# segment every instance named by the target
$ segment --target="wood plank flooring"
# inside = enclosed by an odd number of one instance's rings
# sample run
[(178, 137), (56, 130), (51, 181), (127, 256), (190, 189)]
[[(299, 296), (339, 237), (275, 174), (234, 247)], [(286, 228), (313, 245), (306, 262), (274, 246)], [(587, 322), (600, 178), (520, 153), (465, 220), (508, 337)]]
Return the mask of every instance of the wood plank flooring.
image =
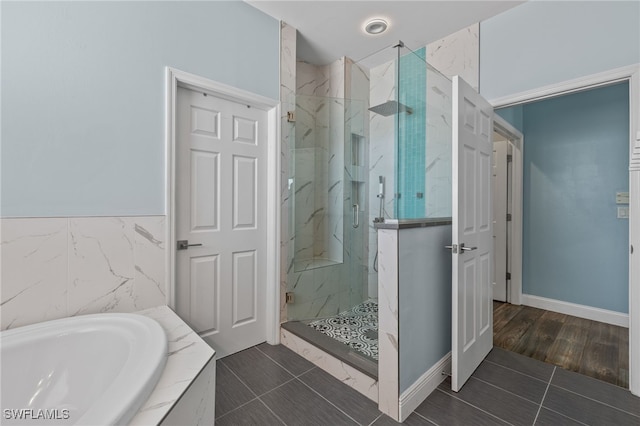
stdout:
[(616, 326), (525, 306), (519, 306), (494, 301), (494, 346), (495, 346), (555, 365), (567, 370), (577, 372), (628, 389), (628, 329)]

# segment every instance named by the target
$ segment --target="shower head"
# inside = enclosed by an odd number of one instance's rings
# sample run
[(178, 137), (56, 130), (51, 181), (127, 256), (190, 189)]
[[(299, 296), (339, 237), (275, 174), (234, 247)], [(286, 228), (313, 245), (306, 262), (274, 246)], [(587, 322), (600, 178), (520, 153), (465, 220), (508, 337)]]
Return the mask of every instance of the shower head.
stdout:
[(408, 114), (412, 114), (413, 111), (412, 108), (406, 106), (394, 100), (390, 100), (382, 104), (369, 108), (369, 111), (379, 114), (386, 117), (399, 113), (405, 112)]

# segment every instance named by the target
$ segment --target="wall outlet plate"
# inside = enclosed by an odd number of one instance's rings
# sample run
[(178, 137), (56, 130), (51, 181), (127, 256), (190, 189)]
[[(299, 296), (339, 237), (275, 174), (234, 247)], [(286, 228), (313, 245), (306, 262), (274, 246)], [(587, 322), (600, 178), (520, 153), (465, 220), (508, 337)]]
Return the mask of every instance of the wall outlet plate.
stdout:
[(629, 217), (629, 207), (617, 207), (617, 218), (622, 219), (628, 219)]

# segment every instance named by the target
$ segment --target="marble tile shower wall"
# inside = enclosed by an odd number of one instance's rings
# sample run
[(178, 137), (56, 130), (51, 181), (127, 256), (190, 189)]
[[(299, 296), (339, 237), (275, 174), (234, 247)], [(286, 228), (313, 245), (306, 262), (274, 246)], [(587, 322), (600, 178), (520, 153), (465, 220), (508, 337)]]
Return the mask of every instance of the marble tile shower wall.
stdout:
[[(385, 180), (385, 195), (383, 209), (383, 215), (385, 219), (394, 218), (395, 188), (395, 116), (386, 117), (373, 113), (369, 113), (369, 126), (370, 130), (369, 143), (369, 216), (368, 224), (370, 249), (368, 251), (368, 287), (369, 297), (378, 297), (378, 274), (373, 267), (376, 260), (377, 249), (377, 233), (373, 225), (373, 221), (380, 213), (380, 201), (377, 197), (379, 189), (379, 176), (383, 176)], [(370, 82), (370, 97), (369, 102), (371, 106), (380, 105), (387, 101), (396, 99), (396, 63), (392, 61), (371, 69), (369, 74)]]
[(297, 270), (320, 260), (339, 262), (343, 260), (342, 204), (344, 189), (342, 183), (342, 166), (344, 157), (342, 144), (343, 138), (344, 106), (342, 100), (327, 98), (336, 96), (340, 86), (345, 81), (341, 73), (335, 71), (343, 62), (338, 60), (337, 65), (318, 67), (299, 61), (297, 67), (296, 134), (294, 176), (295, 223), (294, 254)]
[[(295, 293), (295, 303), (287, 306), (288, 318), (303, 319), (334, 314), (347, 308), (354, 295), (354, 289), (344, 285), (351, 253), (343, 248), (350, 243), (350, 238), (343, 231), (343, 219), (349, 195), (344, 186), (344, 160), (345, 109), (344, 98), (345, 77), (344, 58), (326, 66), (319, 67), (299, 61), (296, 67), (296, 94), (297, 98), (295, 131), (294, 184), (295, 191), (293, 195), (295, 222), (294, 234), (289, 237), (289, 252), (294, 256), (288, 272), (289, 290)], [(332, 261), (329, 266), (311, 268), (307, 266), (317, 266), (319, 261)]]
[(427, 62), (434, 67), (441, 73), (450, 78), (455, 75), (459, 75), (473, 87), (477, 90), (479, 87), (479, 22), (428, 45), (427, 46)]
[[(358, 139), (359, 146), (351, 150), (352, 157), (348, 159), (346, 168), (348, 179), (352, 181), (351, 194), (352, 198), (356, 198), (359, 205), (359, 228), (352, 233), (351, 254), (353, 261), (360, 268), (354, 276), (362, 280), (362, 289), (363, 299), (377, 298), (377, 288), (371, 289), (368, 284), (368, 273), (373, 270), (369, 258), (370, 251), (375, 248), (375, 240), (370, 239), (370, 229), (369, 188), (376, 183), (370, 181), (369, 168), (370, 129), (369, 125), (370, 87), (370, 79), (368, 70), (362, 68), (347, 58), (346, 69), (346, 97), (349, 101), (346, 121), (350, 133)], [(345, 206), (348, 210), (352, 206), (353, 202)], [(360, 158), (353, 158), (354, 154)], [(344, 217), (352, 217), (348, 215)]]
[(451, 206), (451, 143), (452, 139), (451, 118), (452, 98), (450, 78), (458, 74), (473, 87), (477, 89), (479, 84), (479, 24), (474, 24), (426, 46), (426, 61), (440, 72), (439, 73), (427, 69), (427, 140), (425, 185), (426, 211), (426, 217), (450, 217), (452, 213)]
[(1, 252), (2, 269), (1, 274), (1, 330), (48, 320), (77, 315), (102, 312), (131, 312), (166, 304), (165, 257), (165, 216), (146, 217), (6, 218), (1, 220), (2, 233)]
[[(366, 139), (365, 106), (368, 95), (368, 78), (362, 70), (352, 73), (350, 59), (343, 58), (326, 66), (318, 67), (299, 61), (296, 70), (298, 103), (296, 110), (296, 147), (294, 157), (295, 193), (293, 193), (296, 228), (290, 237), (288, 251), (295, 256), (288, 271), (289, 290), (295, 293), (295, 303), (287, 306), (289, 319), (305, 319), (333, 315), (363, 301), (366, 296), (366, 263), (367, 229), (364, 225), (366, 213), (360, 212), (359, 220), (364, 226), (352, 228), (353, 206), (358, 189), (366, 204), (366, 196), (363, 189), (366, 183), (360, 166), (353, 167), (350, 147), (352, 132)], [(304, 261), (310, 253), (310, 244), (303, 244), (308, 237), (313, 241), (313, 260)], [(306, 269), (304, 267), (320, 264), (326, 266)], [(351, 96), (357, 96), (359, 101), (351, 101)]]
[(427, 73), (427, 99), (426, 132), (428, 142), (426, 146), (426, 158), (425, 181), (426, 217), (432, 218), (441, 217), (450, 217), (452, 213), (452, 131), (451, 125), (452, 119), (451, 82), (444, 76), (428, 68)]
[[(451, 215), (451, 86), (450, 80), (435, 72), (427, 69), (427, 139), (425, 170), (425, 200), (426, 217), (447, 217)], [(372, 298), (377, 289), (377, 274), (372, 267), (376, 253), (376, 233), (372, 223), (373, 219), (379, 215), (379, 201), (376, 197), (378, 190), (378, 177), (381, 175), (386, 177), (384, 212), (384, 218), (394, 218), (395, 190), (395, 116), (385, 117), (371, 112), (369, 116), (370, 129), (369, 242), (369, 294)], [(456, 74), (461, 76), (476, 89), (479, 83), (479, 24), (475, 24), (426, 46), (426, 61), (449, 79)], [(370, 105), (374, 106), (396, 98), (396, 64), (392, 61), (370, 69)]]

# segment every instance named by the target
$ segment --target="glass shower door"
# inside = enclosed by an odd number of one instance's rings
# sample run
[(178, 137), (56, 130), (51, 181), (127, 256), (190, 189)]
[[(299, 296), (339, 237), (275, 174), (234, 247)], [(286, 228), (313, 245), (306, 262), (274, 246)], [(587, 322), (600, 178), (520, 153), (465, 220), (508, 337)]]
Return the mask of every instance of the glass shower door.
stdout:
[(347, 310), (363, 300), (363, 285), (366, 274), (366, 260), (365, 253), (367, 232), (366, 197), (366, 175), (367, 147), (364, 135), (363, 104), (342, 99), (299, 95), (296, 99), (295, 143), (293, 147), (290, 183), (292, 237), (289, 242), (288, 298), (287, 315), (289, 320), (306, 321), (333, 316)]

